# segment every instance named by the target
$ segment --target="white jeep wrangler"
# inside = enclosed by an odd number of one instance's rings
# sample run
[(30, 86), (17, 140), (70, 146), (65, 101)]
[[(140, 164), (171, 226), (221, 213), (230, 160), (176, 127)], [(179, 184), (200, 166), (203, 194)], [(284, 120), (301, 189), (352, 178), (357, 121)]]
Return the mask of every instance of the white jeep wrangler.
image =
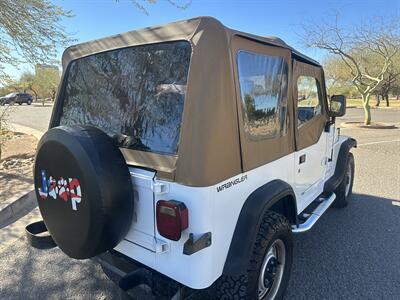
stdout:
[(101, 262), (104, 270), (125, 292), (146, 284), (158, 298), (184, 299), (201, 294), (201, 298), (232, 299), (281, 299), (288, 283), (293, 255), (293, 234), (309, 230), (330, 206), (345, 207), (352, 190), (355, 160), (349, 150), (357, 145), (355, 140), (339, 134), (335, 126), (335, 117), (344, 116), (346, 104), (344, 96), (332, 96), (328, 104), (322, 66), (295, 50), (278, 38), (257, 36), (229, 29), (213, 18), (202, 17), (126, 33), (73, 46), (67, 49), (63, 56), (63, 77), (54, 108), (49, 129), (38, 144), (34, 173), (36, 195), (44, 221), (27, 227), (29, 239), (36, 246), (43, 247), (43, 236), (36, 233), (47, 228), (54, 243), (69, 256), (77, 259), (94, 258)]

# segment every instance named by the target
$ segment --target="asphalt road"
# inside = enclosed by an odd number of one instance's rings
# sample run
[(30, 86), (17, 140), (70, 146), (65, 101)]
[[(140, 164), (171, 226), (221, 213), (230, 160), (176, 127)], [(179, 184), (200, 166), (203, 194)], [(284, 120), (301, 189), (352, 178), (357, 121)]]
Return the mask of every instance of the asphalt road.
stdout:
[(330, 209), (312, 230), (300, 236), (296, 237), (292, 275), (285, 299), (400, 299), (400, 151), (400, 129), (350, 129), (344, 128), (341, 133), (357, 138), (359, 144), (358, 148), (352, 151), (355, 157), (356, 173), (352, 198), (349, 206), (342, 210)]
[(12, 106), (10, 116), (10, 122), (29, 127), (43, 132), (47, 130), (49, 125), (49, 121), (50, 119), (53, 106), (52, 104), (46, 103), (44, 106), (40, 103), (34, 103), (29, 106), (24, 104), (22, 105), (18, 105)]
[[(382, 109), (371, 108), (371, 118), (373, 122), (377, 122), (390, 123), (400, 124), (400, 109), (392, 109), (380, 108)], [(363, 119), (364, 113), (362, 108), (348, 108), (345, 116), (339, 119), (341, 122), (358, 121), (362, 121)]]
[[(356, 129), (342, 128), (342, 134), (351, 135), (358, 140), (359, 147), (353, 150), (356, 164), (356, 174), (352, 198), (349, 206), (342, 210), (330, 209), (315, 226), (311, 231), (295, 237), (294, 261), (291, 278), (285, 299), (399, 299), (400, 295), (400, 139), (400, 129)], [(57, 249), (43, 251), (30, 248), (20, 236), (21, 230), (7, 227), (0, 230), (11, 238), (0, 240), (0, 299), (118, 299), (116, 288), (106, 278), (99, 267), (90, 260), (77, 261), (69, 258)], [(373, 110), (373, 120), (382, 122), (400, 123), (400, 111)], [(345, 120), (359, 120), (362, 115), (362, 110), (349, 109)], [(20, 112), (30, 114), (29, 108), (20, 107)], [(15, 120), (25, 121), (25, 117), (17, 116)]]
[[(33, 128), (45, 132), (48, 128), (49, 122), (53, 106), (47, 102), (43, 107), (41, 103), (35, 103), (30, 106), (26, 105), (14, 106), (10, 117), (10, 122)], [(399, 124), (400, 125), (400, 109), (371, 109), (372, 120), (376, 122), (383, 122)], [(363, 110), (359, 108), (348, 108), (345, 118), (340, 118), (340, 122), (357, 121), (362, 121), (363, 115)]]

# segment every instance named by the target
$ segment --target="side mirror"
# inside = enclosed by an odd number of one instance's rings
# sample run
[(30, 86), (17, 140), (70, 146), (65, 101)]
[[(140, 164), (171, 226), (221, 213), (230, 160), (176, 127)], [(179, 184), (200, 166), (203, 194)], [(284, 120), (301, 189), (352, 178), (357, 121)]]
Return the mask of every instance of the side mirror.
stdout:
[(346, 111), (346, 97), (343, 95), (333, 95), (330, 100), (330, 106), (329, 115), (332, 117), (341, 117), (345, 115)]

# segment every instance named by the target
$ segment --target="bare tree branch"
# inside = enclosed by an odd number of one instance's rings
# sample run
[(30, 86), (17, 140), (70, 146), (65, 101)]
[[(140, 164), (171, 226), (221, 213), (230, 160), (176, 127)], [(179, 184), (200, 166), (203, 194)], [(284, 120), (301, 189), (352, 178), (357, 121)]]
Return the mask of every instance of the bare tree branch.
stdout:
[(339, 16), (337, 13), (332, 23), (324, 21), (318, 24), (314, 23), (316, 22), (303, 24), (303, 32), (301, 36), (303, 42), (307, 47), (318, 48), (327, 51), (328, 53), (339, 57), (346, 67), (352, 83), (362, 96), (364, 104), (366, 117), (365, 121), (366, 125), (370, 123), (369, 101), (369, 95), (377, 89), (384, 79), (385, 75), (393, 62), (393, 58), (400, 50), (400, 33), (399, 18), (394, 18), (392, 21), (386, 22), (382, 19), (369, 25), (364, 25), (356, 27), (350, 30), (339, 25)]
[(10, 65), (16, 67), (22, 63), (52, 63), (56, 56), (57, 52), (57, 47), (67, 45), (73, 41), (65, 31), (65, 28), (60, 24), (63, 18), (72, 16), (71, 12), (67, 11), (60, 7), (51, 3), (49, 0), (21, 0), (17, 1), (11, 0), (0, 0), (0, 84), (3, 84), (10, 79), (5, 72), (5, 66)]
[[(145, 14), (147, 15), (151, 15), (150, 14), (148, 10), (145, 5), (145, 4), (149, 4), (152, 5), (157, 3), (157, 0), (131, 0), (134, 6)], [(166, 0), (167, 2), (173, 6), (174, 6), (179, 9), (185, 10), (186, 9), (191, 5), (192, 1), (192, 0), (183, 1), (183, 3), (181, 4), (174, 0)], [(115, 2), (119, 2), (119, 0), (115, 0)]]

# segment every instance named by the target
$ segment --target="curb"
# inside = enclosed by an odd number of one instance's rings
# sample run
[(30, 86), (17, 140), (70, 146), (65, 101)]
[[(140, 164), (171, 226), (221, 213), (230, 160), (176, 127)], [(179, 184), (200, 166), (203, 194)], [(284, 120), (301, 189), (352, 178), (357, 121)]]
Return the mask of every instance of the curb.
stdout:
[(16, 221), (30, 212), (37, 206), (36, 196), (34, 191), (31, 190), (27, 193), (23, 193), (18, 196), (5, 201), (0, 204), (0, 229)]
[(29, 127), (14, 123), (10, 123), (11, 129), (14, 131), (23, 133), (29, 135), (31, 135), (40, 140), (44, 132), (34, 129)]
[[(375, 109), (380, 110), (378, 109), (387, 110), (396, 110), (394, 111), (400, 110), (400, 107), (382, 107), (370, 106), (370, 109)], [(347, 109), (350, 108), (364, 109), (363, 106), (352, 105), (350, 106), (346, 106)]]
[(397, 126), (393, 124), (378, 122), (373, 123), (370, 125), (364, 125), (364, 123), (362, 122), (355, 122), (351, 121), (353, 122), (343, 122), (338, 125), (342, 128), (350, 128), (369, 129), (397, 129)]

